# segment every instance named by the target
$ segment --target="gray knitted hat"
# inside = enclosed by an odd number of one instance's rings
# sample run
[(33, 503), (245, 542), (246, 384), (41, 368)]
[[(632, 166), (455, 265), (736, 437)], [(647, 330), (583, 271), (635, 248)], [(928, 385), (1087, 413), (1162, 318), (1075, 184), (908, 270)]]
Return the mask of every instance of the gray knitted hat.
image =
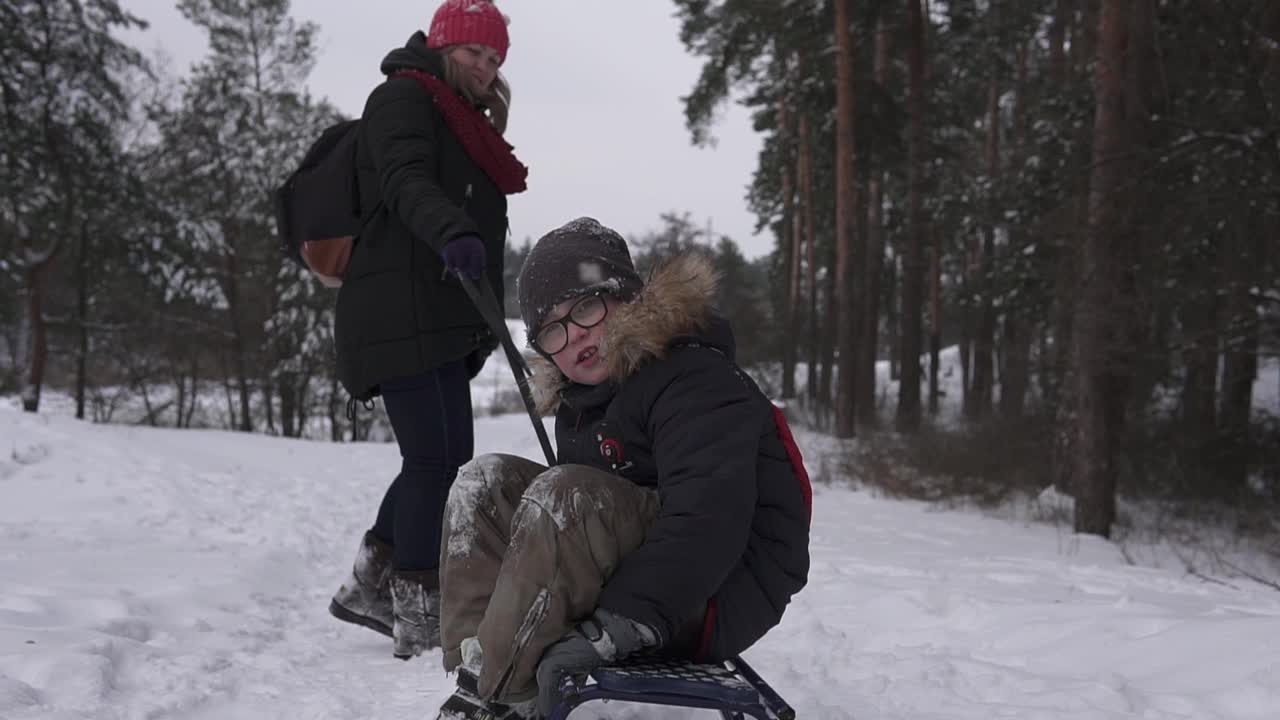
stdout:
[(563, 301), (602, 289), (624, 301), (632, 300), (644, 284), (635, 269), (625, 240), (615, 231), (586, 216), (574, 220), (548, 233), (538, 240), (525, 260), (517, 280), (517, 291), (521, 313), (529, 341), (551, 310)]

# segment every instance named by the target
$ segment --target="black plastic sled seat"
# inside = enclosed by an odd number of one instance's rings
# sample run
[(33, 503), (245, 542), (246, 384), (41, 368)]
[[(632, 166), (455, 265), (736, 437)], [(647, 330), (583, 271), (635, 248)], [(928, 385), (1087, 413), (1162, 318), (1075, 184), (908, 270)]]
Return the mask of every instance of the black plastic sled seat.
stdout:
[(739, 656), (722, 664), (697, 664), (692, 662), (655, 659), (641, 659), (595, 669), (589, 678), (564, 680), (561, 703), (554, 709), (548, 720), (563, 720), (579, 705), (596, 700), (613, 700), (646, 704), (718, 710), (725, 720), (743, 720), (748, 717), (764, 720), (795, 720), (795, 711)]

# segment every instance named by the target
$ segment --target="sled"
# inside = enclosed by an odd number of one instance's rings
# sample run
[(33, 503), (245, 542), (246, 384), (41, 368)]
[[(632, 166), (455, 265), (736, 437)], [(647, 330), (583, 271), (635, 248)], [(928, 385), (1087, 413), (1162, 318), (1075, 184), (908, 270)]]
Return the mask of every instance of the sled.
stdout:
[(599, 668), (584, 678), (566, 678), (561, 687), (561, 700), (547, 720), (564, 720), (574, 708), (592, 701), (621, 701), (634, 703), (716, 710), (726, 720), (743, 720), (748, 717), (758, 720), (795, 720), (795, 711), (739, 656), (720, 664), (701, 664), (693, 662), (645, 658)]

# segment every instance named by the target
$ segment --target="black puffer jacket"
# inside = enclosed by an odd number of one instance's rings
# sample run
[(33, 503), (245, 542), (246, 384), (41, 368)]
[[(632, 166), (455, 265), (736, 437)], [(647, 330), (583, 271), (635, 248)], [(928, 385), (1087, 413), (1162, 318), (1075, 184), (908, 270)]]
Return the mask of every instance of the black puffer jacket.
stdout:
[[(378, 208), (356, 243), (337, 302), (335, 331), (340, 379), (350, 395), (362, 399), (376, 395), (382, 380), (423, 372), (466, 356), (473, 373), (497, 343), (456, 278), (446, 275), (440, 253), (445, 244), (463, 234), (474, 233), (483, 239), (487, 255), (487, 275), (493, 288), (501, 294), (507, 217), (507, 198), (467, 154), (426, 90), (409, 77), (384, 80), (369, 96), (362, 118), (357, 159), (361, 208)], [(383, 60), (381, 70), (388, 76), (400, 69), (417, 69), (443, 78), (443, 58), (427, 47), (421, 31)]]
[(558, 462), (597, 466), (659, 491), (662, 510), (641, 546), (623, 560), (604, 588), (598, 605), (656, 627), (676, 651), (719, 660), (741, 652), (779, 622), (791, 597), (807, 583), (810, 488), (789, 433), (772, 404), (733, 361), (733, 338), (727, 323), (710, 312), (716, 283), (709, 262), (691, 255), (669, 263), (652, 278), (635, 302), (619, 307), (607, 325), (604, 346), (612, 380), (596, 387), (568, 384), (550, 362), (542, 361), (535, 379), (552, 386), (539, 388), (555, 404)]

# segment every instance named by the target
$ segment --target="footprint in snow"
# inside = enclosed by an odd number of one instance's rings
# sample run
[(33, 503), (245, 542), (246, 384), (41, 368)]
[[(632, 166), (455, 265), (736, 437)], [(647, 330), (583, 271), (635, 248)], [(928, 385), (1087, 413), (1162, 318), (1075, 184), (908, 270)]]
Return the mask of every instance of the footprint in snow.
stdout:
[(23, 708), (28, 708), (46, 704), (41, 692), (25, 682), (0, 674), (0, 715)]
[(11, 452), (11, 458), (13, 462), (20, 466), (29, 466), (34, 465), (50, 457), (51, 451), (49, 447), (42, 443), (29, 443), (31, 444), (15, 445)]
[(147, 644), (153, 637), (153, 630), (151, 625), (148, 621), (138, 618), (118, 618), (107, 622), (98, 628), (99, 632), (119, 638)]

